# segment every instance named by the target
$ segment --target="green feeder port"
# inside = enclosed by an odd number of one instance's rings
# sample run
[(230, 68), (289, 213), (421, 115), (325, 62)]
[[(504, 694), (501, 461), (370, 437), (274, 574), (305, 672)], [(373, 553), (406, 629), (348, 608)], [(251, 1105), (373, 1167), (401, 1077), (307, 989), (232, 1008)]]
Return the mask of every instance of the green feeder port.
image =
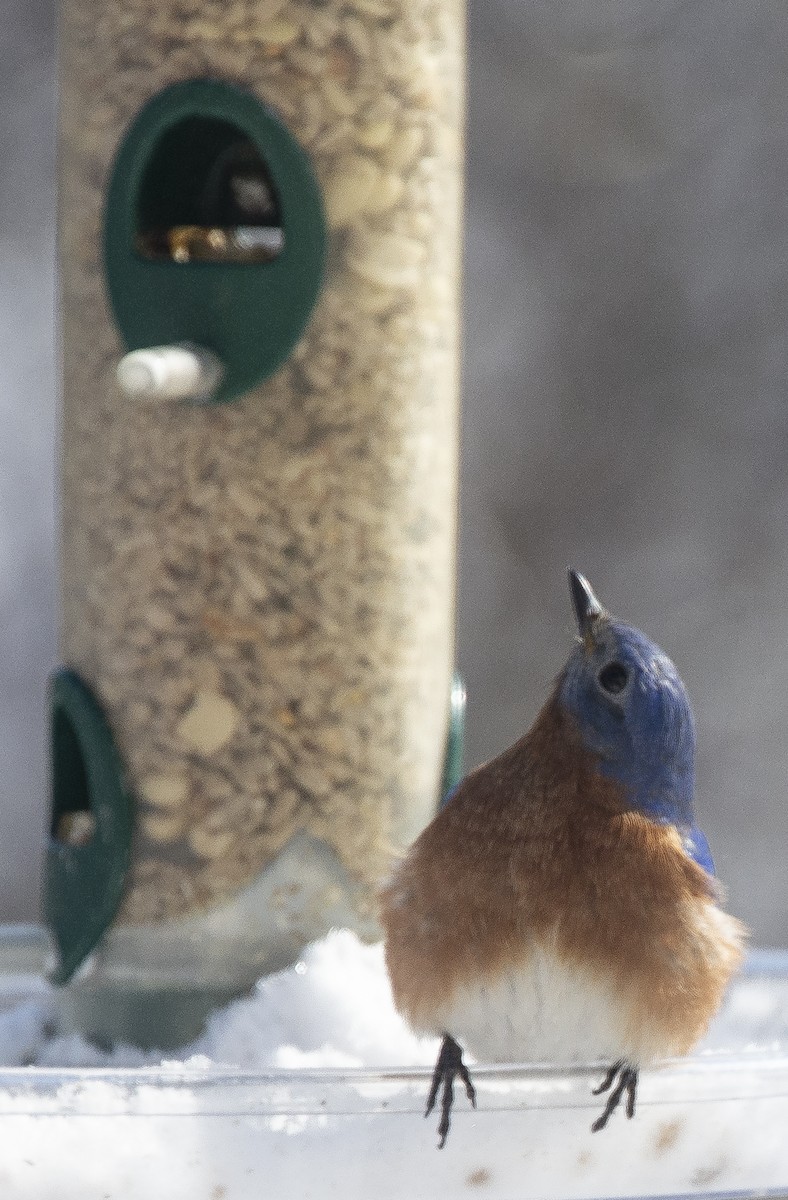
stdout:
[[(122, 366), (119, 382), (130, 395), (148, 390), (150, 397), (227, 401), (240, 396), (269, 376), (285, 361), (302, 334), (320, 292), (324, 269), (326, 231), (320, 192), (306, 154), (279, 119), (248, 92), (219, 81), (200, 79), (175, 84), (154, 97), (141, 111), (123, 141), (113, 169), (105, 210), (105, 255), (107, 286), (119, 329), (130, 351), (154, 350), (152, 360), (136, 356)], [(184, 364), (161, 351), (184, 345), (210, 354), (209, 366)]]
[(450, 714), (441, 787), (441, 806), (445, 804), (461, 780), (463, 775), (465, 724), (467, 697), (466, 687), (461, 676), (456, 672), (452, 681), (450, 701)]
[(131, 855), (133, 806), (110, 728), (91, 692), (74, 672), (62, 669), (55, 674), (50, 685), (52, 798), (50, 837), (45, 869), (45, 917), (59, 952), (59, 961), (52, 975), (53, 983), (64, 984), (71, 978), (102, 937), (116, 915), (122, 896)]

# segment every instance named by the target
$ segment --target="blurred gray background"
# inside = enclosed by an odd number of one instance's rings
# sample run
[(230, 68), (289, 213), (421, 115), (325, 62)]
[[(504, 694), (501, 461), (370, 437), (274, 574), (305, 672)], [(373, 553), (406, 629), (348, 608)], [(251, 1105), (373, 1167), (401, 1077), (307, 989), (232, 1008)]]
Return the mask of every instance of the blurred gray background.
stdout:
[[(788, 8), (778, 0), (471, 0), (459, 662), (469, 688), (468, 764), (476, 763), (510, 743), (530, 723), (567, 653), (573, 632), (564, 571), (569, 562), (585, 571), (611, 609), (649, 631), (676, 660), (694, 698), (699, 732), (699, 808), (735, 911), (749, 922), (759, 944), (788, 943), (788, 787), (788, 394)], [(31, 918), (37, 909), (46, 786), (45, 679), (56, 659), (54, 333), (54, 4), (51, 0), (4, 0), (0, 59), (0, 501), (0, 921)]]

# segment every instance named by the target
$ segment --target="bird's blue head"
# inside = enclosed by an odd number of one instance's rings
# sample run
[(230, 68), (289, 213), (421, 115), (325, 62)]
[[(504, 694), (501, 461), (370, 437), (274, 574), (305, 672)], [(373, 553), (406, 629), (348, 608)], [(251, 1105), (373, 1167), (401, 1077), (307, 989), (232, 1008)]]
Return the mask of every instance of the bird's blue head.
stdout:
[(575, 720), (585, 745), (598, 757), (600, 772), (622, 785), (627, 804), (656, 821), (669, 823), (688, 831), (694, 828), (693, 808), (695, 732), (689, 699), (673, 662), (639, 630), (619, 622), (603, 609), (584, 576), (570, 569), (570, 584), (580, 638), (567, 664), (559, 689), (559, 700)]

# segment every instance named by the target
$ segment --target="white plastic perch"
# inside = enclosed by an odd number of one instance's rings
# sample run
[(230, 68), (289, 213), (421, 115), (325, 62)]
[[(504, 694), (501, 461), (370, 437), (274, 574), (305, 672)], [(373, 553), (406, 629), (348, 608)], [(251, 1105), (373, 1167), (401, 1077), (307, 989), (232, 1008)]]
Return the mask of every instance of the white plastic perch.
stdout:
[(208, 401), (220, 384), (223, 374), (223, 364), (212, 351), (191, 343), (183, 343), (139, 349), (126, 354), (117, 365), (117, 378), (120, 388), (129, 399), (154, 402), (163, 401)]

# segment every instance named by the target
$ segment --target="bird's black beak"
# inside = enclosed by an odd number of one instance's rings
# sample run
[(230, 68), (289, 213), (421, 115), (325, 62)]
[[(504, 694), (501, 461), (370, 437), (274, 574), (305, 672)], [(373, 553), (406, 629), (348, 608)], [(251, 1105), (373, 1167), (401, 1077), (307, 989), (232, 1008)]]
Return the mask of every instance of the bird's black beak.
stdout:
[(579, 632), (589, 650), (593, 647), (593, 632), (595, 623), (601, 618), (607, 615), (605, 610), (594, 593), (587, 579), (579, 572), (570, 567), (568, 571), (571, 596)]

